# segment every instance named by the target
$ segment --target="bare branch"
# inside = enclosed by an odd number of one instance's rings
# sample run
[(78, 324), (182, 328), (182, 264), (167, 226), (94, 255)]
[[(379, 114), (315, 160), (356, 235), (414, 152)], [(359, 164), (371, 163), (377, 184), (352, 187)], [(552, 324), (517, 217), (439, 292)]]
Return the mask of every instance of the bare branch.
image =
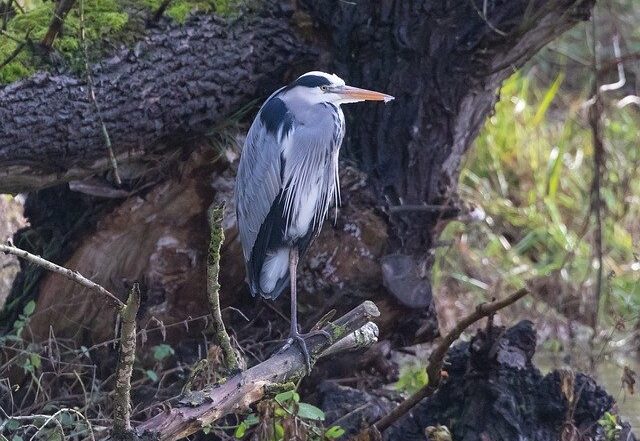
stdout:
[(61, 0), (57, 5), (55, 9), (54, 14), (48, 29), (41, 43), (42, 46), (47, 49), (51, 49), (55, 39), (62, 29), (63, 24), (66, 16), (73, 6), (76, 0)]
[[(263, 398), (268, 391), (281, 384), (301, 378), (307, 372), (304, 358), (296, 345), (292, 345), (287, 349), (274, 355), (267, 360), (221, 383), (187, 394), (176, 406), (153, 417), (136, 428), (139, 439), (153, 439), (163, 441), (180, 439), (198, 431), (204, 426), (212, 423), (228, 414), (241, 411), (253, 403)], [(329, 347), (363, 327), (370, 330), (372, 326), (369, 322), (380, 314), (377, 308), (371, 301), (366, 301), (334, 322), (322, 328), (332, 336), (331, 341), (322, 335), (315, 335), (304, 338), (313, 359), (324, 353), (335, 353)], [(360, 335), (369, 335), (368, 345), (375, 341), (372, 333), (363, 331)], [(360, 347), (363, 343), (363, 339), (354, 337), (351, 341)]]
[(32, 30), (29, 30), (26, 35), (24, 41), (18, 44), (18, 45), (6, 59), (1, 63), (0, 64), (0, 69), (4, 68), (7, 65), (17, 57), (20, 53), (26, 46), (29, 41), (29, 35), (31, 31)]
[(163, 15), (168, 7), (172, 0), (163, 0), (163, 1), (155, 12), (150, 20), (151, 23), (157, 23)]
[(61, 275), (98, 294), (106, 297), (116, 308), (120, 310), (126, 305), (114, 295), (103, 287), (88, 279), (76, 271), (57, 265), (43, 258), (11, 245), (0, 244), (0, 252), (7, 254), (11, 254), (44, 268), (50, 271)]
[(131, 389), (131, 378), (136, 350), (136, 317), (140, 304), (140, 292), (138, 283), (134, 283), (130, 291), (125, 308), (121, 311), (122, 323), (118, 364), (115, 377), (116, 378), (114, 404), (113, 433), (116, 438), (124, 438), (131, 433), (132, 429), (130, 421), (131, 403), (130, 393)]
[(626, 83), (626, 78), (625, 74), (623, 61), (621, 59), (621, 52), (619, 42), (619, 35), (613, 35), (613, 46), (615, 59), (617, 60), (617, 67), (619, 80), (613, 83), (604, 84), (599, 87), (600, 92), (604, 92), (621, 89)]
[(386, 415), (375, 423), (368, 429), (374, 433), (383, 431), (408, 412), (423, 399), (433, 394), (437, 389), (440, 382), (441, 370), (444, 359), (450, 347), (470, 325), (485, 317), (491, 316), (501, 309), (514, 303), (529, 293), (528, 288), (522, 288), (504, 299), (478, 305), (474, 311), (462, 319), (439, 343), (430, 356), (427, 371), (429, 383), (417, 392), (408, 398)]

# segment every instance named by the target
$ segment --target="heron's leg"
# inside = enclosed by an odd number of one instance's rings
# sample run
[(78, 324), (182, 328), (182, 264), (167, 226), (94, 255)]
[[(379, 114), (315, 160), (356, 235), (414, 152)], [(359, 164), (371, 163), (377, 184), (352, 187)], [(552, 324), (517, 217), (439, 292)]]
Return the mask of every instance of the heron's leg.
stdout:
[(307, 374), (311, 372), (311, 361), (309, 352), (303, 337), (299, 332), (297, 320), (297, 288), (296, 284), (297, 272), (297, 268), (299, 257), (299, 250), (294, 246), (290, 251), (289, 261), (290, 279), (291, 311), (290, 324), (291, 322), (290, 341), (297, 343), (304, 357), (307, 370)]
[(293, 338), (299, 334), (297, 323), (297, 287), (296, 283), (297, 273), (297, 268), (299, 257), (299, 252), (296, 246), (291, 248), (289, 258), (290, 284), (291, 306), (291, 317), (290, 315), (291, 329), (290, 336)]
[(299, 332), (297, 320), (297, 268), (299, 257), (299, 250), (295, 247), (290, 250), (289, 262), (291, 301), (291, 324), (290, 337), (286, 345), (280, 351), (287, 349), (293, 342), (297, 343), (304, 357), (308, 374), (311, 372), (311, 358), (304, 338), (309, 336), (318, 335), (323, 335), (331, 341), (331, 335), (327, 332), (323, 330), (319, 330), (313, 331), (307, 334), (302, 334)]

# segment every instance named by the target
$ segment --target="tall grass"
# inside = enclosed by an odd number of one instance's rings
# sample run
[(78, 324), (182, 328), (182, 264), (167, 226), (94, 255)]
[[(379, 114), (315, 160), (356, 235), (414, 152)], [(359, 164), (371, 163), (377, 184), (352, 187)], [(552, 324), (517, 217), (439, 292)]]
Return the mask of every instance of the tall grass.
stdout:
[[(435, 275), (436, 286), (495, 295), (496, 290), (510, 290), (522, 286), (526, 280), (534, 282), (534, 294), (570, 316), (585, 320), (593, 309), (597, 262), (594, 255), (593, 233), (595, 227), (591, 207), (592, 180), (594, 171), (592, 139), (586, 118), (585, 97), (563, 92), (564, 76), (560, 73), (549, 86), (541, 90), (531, 75), (516, 74), (503, 85), (500, 100), (467, 158), (459, 180), (459, 192), (464, 201), (484, 214), (479, 221), (452, 222), (442, 234), (441, 240), (453, 241), (453, 247), (439, 249)], [(604, 282), (602, 297), (601, 320), (616, 321), (621, 317), (634, 319), (640, 305), (640, 261), (635, 248), (640, 241), (640, 183), (638, 179), (640, 118), (633, 108), (618, 109), (610, 105), (606, 107), (603, 123), (606, 155), (601, 191), (603, 202)]]

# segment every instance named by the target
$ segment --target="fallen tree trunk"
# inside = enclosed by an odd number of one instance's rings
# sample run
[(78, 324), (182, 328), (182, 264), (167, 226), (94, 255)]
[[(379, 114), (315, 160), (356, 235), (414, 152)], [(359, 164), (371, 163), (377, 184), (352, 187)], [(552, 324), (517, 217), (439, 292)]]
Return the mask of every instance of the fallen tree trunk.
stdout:
[[(252, 404), (263, 398), (268, 390), (276, 390), (285, 383), (299, 379), (305, 374), (306, 369), (305, 360), (296, 344), (271, 357), (265, 361), (219, 384), (208, 387), (202, 390), (189, 393), (180, 400), (178, 404), (167, 411), (162, 412), (138, 426), (136, 430), (140, 440), (155, 440), (166, 441), (180, 439), (201, 430), (205, 426), (229, 414), (244, 411)], [(370, 321), (379, 315), (377, 307), (371, 302), (367, 301), (323, 329), (331, 335), (331, 340), (322, 335), (306, 337), (305, 341), (313, 360), (325, 352), (332, 353), (365, 347), (375, 343), (377, 336), (376, 328)], [(355, 333), (364, 328), (364, 333), (356, 337)], [(341, 343), (344, 338), (347, 342)]]
[[(312, 52), (298, 41), (286, 20), (257, 15), (248, 15), (230, 25), (212, 16), (195, 16), (185, 27), (165, 20), (163, 27), (151, 29), (147, 37), (133, 48), (123, 50), (114, 56), (92, 67), (97, 100), (118, 161), (125, 163), (137, 160), (143, 163), (156, 161), (161, 152), (175, 147), (175, 141), (204, 134), (253, 99), (267, 94), (282, 82), (283, 75), (293, 64), (307, 61)], [(88, 96), (86, 80), (73, 76), (40, 73), (0, 89), (0, 194), (31, 191), (74, 179), (95, 175), (109, 169), (109, 162), (98, 117)]]

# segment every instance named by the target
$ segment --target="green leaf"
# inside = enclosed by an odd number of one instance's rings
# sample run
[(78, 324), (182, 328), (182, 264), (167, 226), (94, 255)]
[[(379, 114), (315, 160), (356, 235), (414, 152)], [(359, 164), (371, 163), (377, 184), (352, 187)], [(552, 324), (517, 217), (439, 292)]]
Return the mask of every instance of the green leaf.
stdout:
[(68, 412), (62, 412), (61, 414), (60, 412), (58, 419), (59, 421), (62, 425), (63, 426), (67, 428), (71, 428), (75, 426), (75, 421), (71, 414)]
[(395, 385), (396, 389), (411, 394), (416, 392), (429, 383), (428, 375), (424, 366), (410, 364), (402, 367), (401, 366), (399, 378)]
[(340, 437), (345, 434), (345, 430), (342, 427), (338, 426), (331, 426), (330, 428), (325, 431), (324, 436), (327, 438), (331, 439), (335, 439)]
[(153, 353), (154, 357), (157, 361), (161, 361), (166, 358), (169, 357), (175, 353), (174, 349), (169, 345), (165, 344), (161, 344), (153, 347)]
[(23, 313), (27, 317), (32, 315), (35, 310), (36, 304), (34, 300), (31, 300), (24, 306)]
[(158, 376), (156, 372), (152, 370), (146, 370), (145, 372), (147, 377), (152, 381), (155, 382), (159, 381), (158, 380)]
[(317, 421), (324, 421), (325, 415), (323, 411), (317, 407), (307, 403), (299, 403), (298, 407), (298, 411), (297, 415), (301, 418)]
[(36, 370), (40, 368), (41, 366), (41, 359), (40, 355), (35, 353), (31, 353), (29, 356), (29, 359), (30, 363)]
[(540, 104), (532, 121), (533, 125), (537, 125), (541, 122), (545, 115), (549, 107), (556, 95), (558, 91), (560, 86), (564, 79), (564, 74), (560, 72), (550, 87), (545, 94), (541, 103)]
[(274, 428), (275, 436), (277, 440), (281, 440), (284, 439), (284, 428), (282, 424), (280, 423), (275, 423)]
[(282, 405), (284, 403), (290, 400), (297, 402), (299, 401), (299, 394), (293, 389), (278, 394), (274, 397), (275, 401)]
[(237, 427), (234, 433), (234, 437), (238, 439), (239, 439), (243, 438), (246, 432), (247, 426), (245, 422), (241, 422)]
[(5, 425), (5, 428), (10, 431), (13, 431), (19, 428), (20, 426), (20, 422), (17, 420), (13, 419), (9, 419)]
[(252, 413), (248, 415), (247, 416), (243, 422), (248, 426), (250, 427), (259, 423), (259, 419), (256, 414)]
[(23, 438), (22, 437), (18, 435), (14, 435), (12, 438), (12, 441), (23, 441)]

